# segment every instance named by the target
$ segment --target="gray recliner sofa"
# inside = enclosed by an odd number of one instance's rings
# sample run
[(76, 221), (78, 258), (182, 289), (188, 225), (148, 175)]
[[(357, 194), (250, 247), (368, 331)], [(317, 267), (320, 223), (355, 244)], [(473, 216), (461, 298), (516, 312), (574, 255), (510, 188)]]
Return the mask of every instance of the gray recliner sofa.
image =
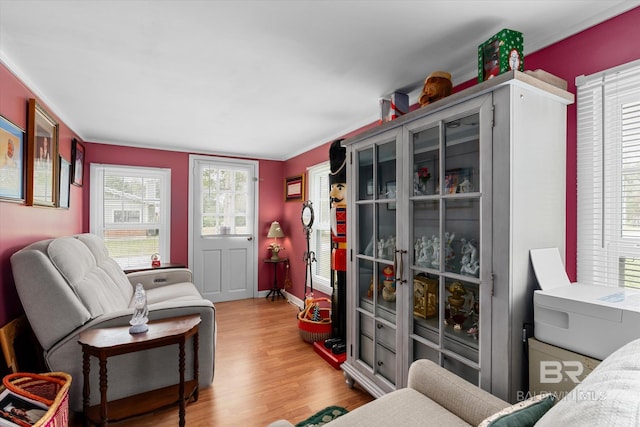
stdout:
[[(203, 298), (193, 283), (189, 269), (165, 269), (135, 272), (125, 275), (122, 269), (109, 255), (103, 240), (94, 234), (86, 233), (35, 242), (13, 254), (11, 258), (12, 271), (18, 294), (32, 328), (44, 351), (44, 359), (49, 369), (69, 373), (73, 379), (70, 391), (70, 408), (75, 411), (82, 411), (82, 353), (78, 338), (80, 333), (89, 329), (128, 325), (133, 312), (132, 299), (135, 285), (142, 282), (147, 294), (150, 321), (190, 314), (199, 314), (201, 318), (199, 338), (199, 386), (204, 389), (212, 384), (214, 373), (215, 335), (215, 308), (211, 302)], [(179, 383), (178, 346), (167, 346), (108, 358), (108, 397), (109, 401)], [(91, 357), (91, 405), (99, 404), (98, 364), (95, 358)], [(193, 345), (186, 345), (186, 380), (192, 379)]]

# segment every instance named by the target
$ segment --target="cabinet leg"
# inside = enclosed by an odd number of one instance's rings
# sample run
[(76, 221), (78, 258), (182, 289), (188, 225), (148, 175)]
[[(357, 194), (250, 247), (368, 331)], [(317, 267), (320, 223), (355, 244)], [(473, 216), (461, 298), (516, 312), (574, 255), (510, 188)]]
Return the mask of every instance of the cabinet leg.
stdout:
[(348, 374), (345, 372), (343, 372), (343, 377), (344, 375), (346, 385), (350, 388), (354, 388), (353, 387), (355, 383), (354, 379)]

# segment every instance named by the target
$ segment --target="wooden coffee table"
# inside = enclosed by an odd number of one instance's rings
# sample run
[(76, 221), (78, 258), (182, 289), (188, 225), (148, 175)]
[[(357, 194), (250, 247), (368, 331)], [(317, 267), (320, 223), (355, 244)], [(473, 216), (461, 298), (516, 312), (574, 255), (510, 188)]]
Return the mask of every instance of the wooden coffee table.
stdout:
[[(149, 329), (146, 333), (130, 334), (128, 326), (88, 330), (79, 334), (79, 342), (82, 346), (83, 356), (83, 399), (84, 427), (92, 423), (103, 426), (108, 425), (109, 421), (117, 421), (179, 403), (179, 427), (185, 427), (186, 402), (193, 397), (194, 402), (198, 400), (198, 339), (200, 315), (189, 315), (149, 322)], [(179, 384), (135, 395), (109, 402), (107, 394), (107, 359), (112, 356), (141, 351), (174, 344), (179, 344), (179, 353), (178, 368), (180, 376)], [(100, 393), (101, 397), (99, 405), (90, 406), (90, 355), (98, 358), (100, 369)], [(194, 351), (193, 370), (193, 380), (185, 381), (185, 343), (192, 335)]]

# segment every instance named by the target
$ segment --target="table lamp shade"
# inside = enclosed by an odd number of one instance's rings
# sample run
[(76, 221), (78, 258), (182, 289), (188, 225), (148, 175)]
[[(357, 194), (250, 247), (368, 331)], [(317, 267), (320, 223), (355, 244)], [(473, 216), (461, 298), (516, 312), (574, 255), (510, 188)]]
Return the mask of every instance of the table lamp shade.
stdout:
[(280, 238), (284, 237), (284, 234), (278, 221), (273, 221), (271, 224), (267, 237), (270, 238)]

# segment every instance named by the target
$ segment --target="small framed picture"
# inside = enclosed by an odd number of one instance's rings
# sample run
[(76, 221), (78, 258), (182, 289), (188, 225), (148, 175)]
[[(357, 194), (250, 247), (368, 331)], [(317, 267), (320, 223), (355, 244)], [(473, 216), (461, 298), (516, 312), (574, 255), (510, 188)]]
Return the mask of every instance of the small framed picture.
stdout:
[(59, 191), (58, 206), (61, 208), (69, 208), (70, 196), (70, 177), (71, 173), (70, 162), (65, 159), (61, 156), (59, 156)]
[(25, 131), (0, 115), (0, 200), (9, 200), (20, 201), (24, 200), (24, 155), (25, 151), (24, 140)]
[[(395, 199), (396, 197), (396, 182), (394, 181), (390, 181), (386, 183), (385, 189), (385, 193), (383, 198), (390, 199)], [(387, 209), (390, 210), (396, 210), (396, 203), (394, 202), (390, 202), (388, 203), (387, 204)]]
[(304, 175), (299, 175), (285, 178), (285, 201), (302, 201), (304, 197)]
[(39, 105), (35, 99), (31, 98), (28, 103), (28, 129), (27, 195), (27, 205), (56, 206), (58, 186), (58, 123)]
[(396, 197), (396, 182), (394, 181), (390, 181), (386, 183), (385, 190), (385, 198), (391, 199), (395, 199)]
[(83, 185), (84, 159), (85, 157), (85, 149), (83, 144), (79, 140), (74, 138), (72, 142), (72, 184), (76, 186), (82, 187)]
[(368, 180), (367, 179), (366, 188), (366, 195), (368, 196), (372, 196), (374, 192), (374, 187), (373, 180), (372, 178)]
[(473, 177), (473, 170), (470, 168), (458, 168), (445, 171), (445, 184), (444, 189), (445, 193), (468, 193), (473, 191), (473, 185), (472, 181)]

